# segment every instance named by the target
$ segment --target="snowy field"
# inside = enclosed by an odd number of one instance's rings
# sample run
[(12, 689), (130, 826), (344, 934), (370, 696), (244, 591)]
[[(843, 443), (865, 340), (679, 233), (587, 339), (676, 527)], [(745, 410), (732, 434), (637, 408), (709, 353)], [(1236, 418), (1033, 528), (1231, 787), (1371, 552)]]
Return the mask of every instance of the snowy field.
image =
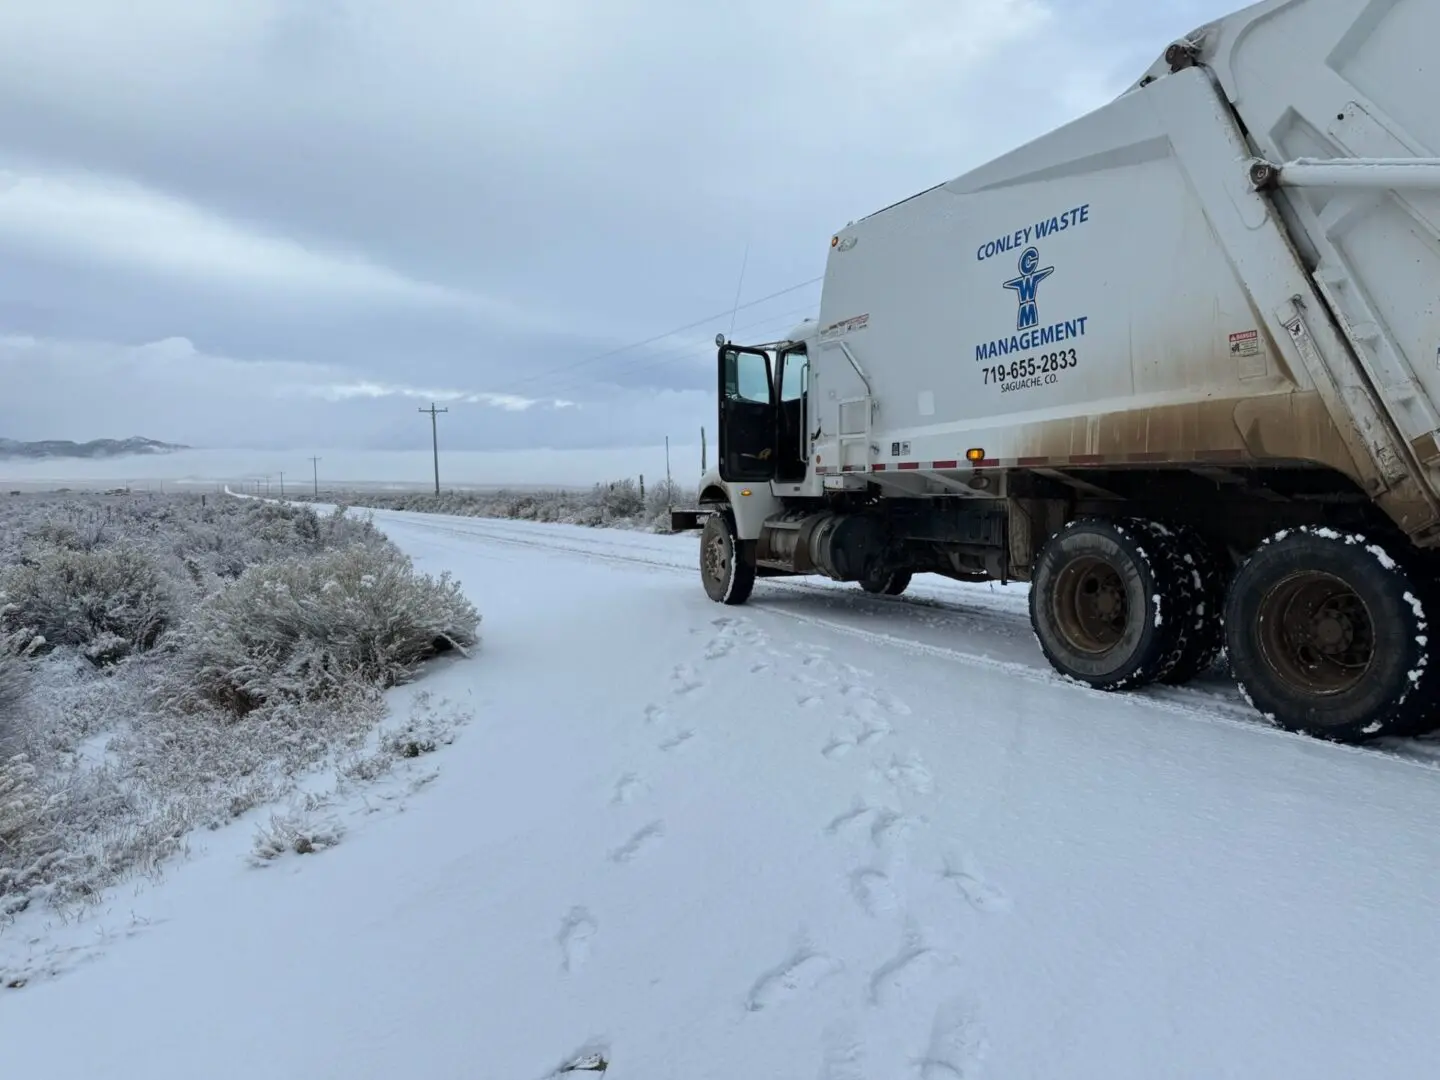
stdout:
[[(217, 490), (227, 482), (239, 490), (254, 491), (257, 480), (261, 491), (279, 495), (282, 483), (287, 493), (300, 494), (319, 489), (432, 491), (434, 467), (428, 418), (416, 416), (414, 450), (359, 450), (316, 447), (284, 451), (197, 449), (154, 455), (131, 455), (109, 459), (0, 459), (0, 490), (103, 489), (130, 484), (134, 490)], [(664, 445), (596, 450), (467, 451), (450, 449), (443, 423), (440, 435), (440, 468), (443, 489), (545, 488), (566, 487), (589, 489), (597, 478), (645, 475), (652, 485), (664, 478), (668, 459), (677, 483), (693, 484), (701, 472), (701, 447), (675, 443), (667, 456)]]
[(1429, 905), (1440, 893), (1439, 772), (1429, 743), (1340, 748), (1267, 729), (1219, 676), (1192, 687), (1110, 697), (1060, 682), (1045, 666), (1028, 628), (1023, 588), (918, 582), (905, 598), (871, 598), (853, 587), (762, 580), (745, 608), (712, 605), (699, 586), (694, 537), (383, 512), (373, 519), (427, 573), (452, 570), (485, 618), (484, 644), (472, 658), (438, 661), (417, 684), (389, 692), (397, 714), (425, 702), (461, 702), (470, 717), (453, 744), (423, 758), (384, 801), (364, 796), (331, 805), (338, 845), (252, 866), (253, 821), (197, 835), (161, 883), (117, 890), (95, 914), (62, 926), (24, 917), (0, 932), (0, 962), (56, 972), (0, 994), (0, 1041), (7, 1075), (75, 1080), (82, 1077), (541, 1080), (593, 1058), (613, 1080), (789, 1077), (852, 1080), (1098, 1077), (1415, 1078), (1439, 1056), (1440, 932)]

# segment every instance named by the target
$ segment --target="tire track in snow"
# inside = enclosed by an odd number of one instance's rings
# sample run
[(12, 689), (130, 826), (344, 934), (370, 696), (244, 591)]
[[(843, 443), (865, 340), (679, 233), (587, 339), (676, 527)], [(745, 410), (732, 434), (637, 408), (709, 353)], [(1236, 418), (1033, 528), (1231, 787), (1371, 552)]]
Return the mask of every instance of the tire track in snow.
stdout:
[[(852, 584), (803, 579), (769, 578), (756, 583), (759, 590), (823, 599), (858, 612), (919, 614), (931, 610), (945, 617), (942, 622), (988, 622), (987, 633), (997, 629), (1033, 640), (1026, 601), (1018, 596), (986, 593), (984, 600), (974, 595), (935, 596), (913, 595), (916, 588), (900, 597), (879, 596), (858, 591)], [(658, 553), (642, 555), (617, 550), (613, 540), (578, 536), (557, 537), (527, 530), (522, 537), (513, 527), (517, 524), (506, 519), (452, 518), (444, 524), (431, 520), (437, 515), (422, 515), (400, 511), (378, 512), (398, 516), (398, 524), (510, 545), (545, 549), (591, 559), (634, 564), (688, 575), (699, 573), (691, 561), (666, 558)], [(1150, 687), (1128, 693), (1150, 700), (1161, 698), (1194, 698), (1193, 706), (1253, 717), (1255, 726), (1268, 727), (1241, 698), (1217, 697), (1210, 692), (1184, 687)], [(976, 660), (993, 665), (1012, 665), (1054, 674), (1037, 651), (1034, 665), (973, 654)], [(613, 532), (617, 538), (628, 534), (619, 530), (596, 529), (600, 533)], [(754, 606), (763, 607), (764, 596), (758, 592)], [(1055, 675), (1055, 682), (1079, 686)]]
[[(767, 603), (759, 593), (750, 601), (753, 608), (829, 631), (845, 634), (879, 645), (972, 666), (987, 668), (1046, 685), (1061, 686), (1106, 702), (1144, 705), (1192, 719), (1216, 723), (1270, 737), (1302, 740), (1313, 748), (1318, 740), (1273, 727), (1243, 701), (1220, 698), (1200, 690), (1151, 686), (1116, 694), (1096, 690), (1064, 678), (1046, 665), (1036, 649), (1036, 664), (1006, 660), (861, 628)], [(583, 540), (593, 547), (578, 546), (581, 538), (567, 537), (565, 541), (536, 533), (528, 536), (502, 535), (489, 518), (440, 523), (430, 516), (398, 511), (380, 511), (375, 513), (377, 525), (388, 519), (400, 527), (547, 552), (686, 575), (698, 575), (698, 567), (676, 560), (616, 551), (603, 541)], [(905, 597), (875, 597), (865, 593), (853, 595), (843, 588), (779, 579), (765, 579), (761, 584), (768, 591), (842, 602), (853, 611), (899, 611), (922, 607), (940, 612), (950, 622), (989, 622), (1029, 634), (1028, 616), (1003, 601), (994, 604)], [(1440, 772), (1440, 745), (1437, 741), (1391, 740), (1372, 745), (1320, 744), (1335, 752), (1378, 756), (1432, 773)]]
[[(1047, 666), (1037, 648), (1035, 665), (950, 648), (850, 626), (830, 619), (767, 604), (758, 589), (841, 603), (852, 611), (891, 613), (927, 608), (949, 617), (948, 621), (967, 622), (986, 621), (1032, 638), (1028, 615), (1005, 606), (905, 597), (878, 597), (829, 585), (771, 578), (758, 583), (750, 607), (826, 629), (848, 632), (880, 644), (892, 645), (959, 662), (1038, 677), (1048, 684), (1086, 690), (1090, 688), (1063, 678)], [(657, 556), (623, 553), (605, 546), (596, 550), (546, 538), (521, 538), (486, 527), (470, 527), (407, 519), (399, 525), (482, 541), (619, 564), (628, 564), (687, 576), (698, 575), (698, 567)], [(1234, 702), (1184, 688), (1146, 687), (1126, 694), (1145, 701), (1169, 701), (1173, 697), (1204, 698), (1191, 705), (1173, 702), (1196, 711), (1211, 710), (1250, 719), (1253, 727), (1270, 728), (1253, 710), (1238, 699)]]
[(1440, 772), (1440, 762), (1433, 747), (1361, 746), (1323, 742), (1272, 726), (1247, 706), (1207, 697), (1205, 704), (1186, 702), (1178, 691), (1151, 687), (1119, 693), (1098, 690), (1062, 676), (1052, 670), (935, 645), (785, 609), (757, 604), (757, 608), (796, 622), (901, 651), (995, 671), (1041, 685), (1060, 687), (1115, 706), (1147, 707), (1196, 720), (1219, 724), (1262, 735), (1299, 741), (1309, 747), (1323, 746), (1336, 752), (1381, 757), (1430, 772)]

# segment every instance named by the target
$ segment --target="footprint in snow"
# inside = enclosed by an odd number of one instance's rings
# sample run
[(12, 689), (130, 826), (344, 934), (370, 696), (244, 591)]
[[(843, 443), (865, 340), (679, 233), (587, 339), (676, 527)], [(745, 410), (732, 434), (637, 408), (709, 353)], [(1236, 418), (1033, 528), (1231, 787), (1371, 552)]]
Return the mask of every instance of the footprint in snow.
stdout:
[(705, 660), (712, 661), (720, 659), (730, 654), (734, 648), (733, 642), (724, 638), (717, 638), (708, 645), (703, 655)]
[(677, 696), (687, 695), (701, 689), (704, 685), (704, 681), (699, 679), (694, 669), (689, 664), (681, 664), (676, 666), (672, 674), (672, 679), (676, 685), (674, 692)]
[(859, 825), (863, 819), (875, 811), (858, 796), (849, 809), (833, 818), (825, 827), (826, 834), (837, 835), (852, 825)]
[(894, 757), (884, 773), (886, 779), (895, 786), (920, 795), (929, 794), (933, 788), (933, 777), (917, 754), (904, 761)]
[(965, 857), (957, 868), (953, 862), (947, 859), (941, 873), (942, 879), (950, 882), (970, 905), (980, 911), (988, 913), (1004, 913), (1010, 911), (1013, 905), (1008, 895), (1000, 888), (989, 881), (973, 857)]
[(576, 970), (588, 959), (590, 943), (598, 929), (598, 925), (587, 909), (581, 906), (574, 906), (562, 922), (561, 928), (557, 938), (562, 954), (562, 969), (567, 973)]
[(664, 834), (664, 821), (657, 820), (648, 824), (636, 832), (622, 845), (610, 853), (610, 860), (617, 863), (629, 863), (644, 849), (660, 839)]
[(901, 839), (915, 826), (924, 823), (925, 819), (909, 816), (887, 808), (875, 809), (870, 831), (872, 843), (877, 847), (884, 847), (894, 841)]
[(822, 1060), (817, 1080), (866, 1080), (863, 1066), (863, 1048), (852, 1023), (846, 1020), (838, 1020), (829, 1023), (822, 1034)]
[(888, 875), (876, 868), (862, 868), (851, 873), (849, 880), (850, 891), (857, 903), (868, 915), (875, 917), (898, 910), (900, 904), (893, 883)]
[(663, 741), (659, 745), (659, 749), (665, 752), (670, 752), (678, 748), (695, 736), (694, 731), (686, 729), (678, 732)]
[(906, 932), (903, 943), (896, 955), (875, 969), (870, 978), (868, 988), (871, 1006), (879, 1006), (896, 991), (902, 991), (922, 977), (927, 968), (958, 966), (958, 958), (946, 956), (925, 944), (918, 928), (911, 923)]
[(955, 999), (941, 1004), (934, 1015), (929, 1041), (924, 1055), (915, 1062), (922, 1080), (973, 1080), (988, 1049), (988, 1042), (984, 1030), (975, 1018), (975, 1010), (965, 1000)]
[(872, 690), (864, 686), (852, 683), (841, 688), (841, 695), (856, 702), (868, 709), (877, 709), (891, 714), (904, 716), (912, 714), (910, 707), (889, 692)]
[(893, 728), (883, 720), (877, 719), (864, 720), (852, 712), (846, 716), (856, 727), (856, 734), (852, 737), (834, 735), (820, 753), (829, 760), (837, 760), (847, 755), (856, 748), (867, 748), (879, 741), (893, 734)]
[(758, 977), (746, 997), (745, 1004), (747, 1011), (756, 1012), (770, 1007), (801, 993), (814, 990), (828, 977), (842, 969), (838, 962), (803, 945), (778, 965)]
[(866, 724), (857, 738), (858, 746), (867, 747), (880, 740), (893, 734), (893, 727), (881, 720), (873, 720)]
[(891, 841), (901, 837), (914, 825), (923, 824), (925, 819), (907, 816), (887, 807), (872, 807), (857, 797), (852, 804), (851, 808), (832, 819), (823, 830), (829, 835), (835, 836), (847, 831), (857, 831), (869, 820), (869, 833), (872, 843), (877, 847), (883, 847)]
[(618, 805), (630, 803), (637, 797), (643, 787), (643, 783), (637, 775), (632, 773), (627, 773), (618, 780), (615, 785), (612, 798), (612, 803)]

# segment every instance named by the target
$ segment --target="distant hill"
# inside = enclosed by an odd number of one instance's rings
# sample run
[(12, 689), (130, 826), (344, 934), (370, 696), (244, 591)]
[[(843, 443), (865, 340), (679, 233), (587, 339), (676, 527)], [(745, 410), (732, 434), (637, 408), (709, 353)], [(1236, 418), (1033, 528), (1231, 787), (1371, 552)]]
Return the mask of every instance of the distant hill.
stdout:
[(28, 442), (0, 438), (0, 459), (101, 459), (127, 456), (164, 454), (190, 449), (186, 446), (166, 443), (140, 437), (132, 437), (122, 440), (102, 439), (79, 443), (68, 440), (47, 440)]

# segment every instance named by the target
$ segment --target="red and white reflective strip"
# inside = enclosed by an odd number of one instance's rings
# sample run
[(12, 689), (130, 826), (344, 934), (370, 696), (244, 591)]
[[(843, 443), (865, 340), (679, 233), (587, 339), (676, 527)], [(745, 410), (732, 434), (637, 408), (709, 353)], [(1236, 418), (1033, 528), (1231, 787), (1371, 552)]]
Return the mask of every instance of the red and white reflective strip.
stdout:
[(1054, 456), (1032, 456), (1012, 458), (985, 458), (974, 462), (958, 459), (951, 460), (884, 462), (871, 465), (817, 466), (816, 473), (822, 475), (882, 472), (933, 472), (1003, 468), (1054, 468), (1171, 463), (1175, 464), (1235, 462), (1246, 460), (1248, 456), (1245, 451), (1236, 449), (1219, 449), (1206, 451), (1178, 452), (1136, 452), (1117, 454), (1085, 454)]

